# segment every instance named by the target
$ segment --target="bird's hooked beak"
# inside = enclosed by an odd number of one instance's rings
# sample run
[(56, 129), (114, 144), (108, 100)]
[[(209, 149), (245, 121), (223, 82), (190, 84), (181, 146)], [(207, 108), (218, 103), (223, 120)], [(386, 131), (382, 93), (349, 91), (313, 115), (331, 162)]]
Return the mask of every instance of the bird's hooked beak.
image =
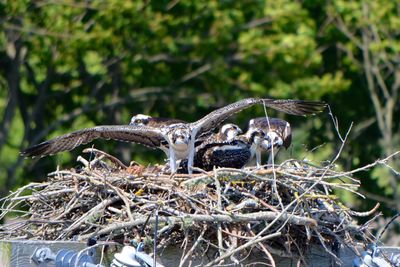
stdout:
[(283, 140), (281, 138), (277, 138), (279, 139), (275, 141), (273, 145), (276, 146), (277, 146), (279, 147), (283, 145)]
[(268, 150), (272, 147), (272, 143), (267, 139), (265, 139), (260, 143), (260, 147), (266, 150)]
[(175, 144), (178, 145), (188, 145), (189, 143), (189, 139), (184, 136), (178, 135), (180, 136), (176, 136)]
[(182, 132), (175, 132), (172, 139), (174, 145), (178, 147), (186, 148), (189, 144), (190, 139), (190, 135), (188, 133)]
[(271, 146), (278, 147), (282, 146), (283, 145), (283, 141), (281, 137), (277, 134), (274, 132), (268, 132), (267, 135), (266, 140), (268, 140), (271, 145)]

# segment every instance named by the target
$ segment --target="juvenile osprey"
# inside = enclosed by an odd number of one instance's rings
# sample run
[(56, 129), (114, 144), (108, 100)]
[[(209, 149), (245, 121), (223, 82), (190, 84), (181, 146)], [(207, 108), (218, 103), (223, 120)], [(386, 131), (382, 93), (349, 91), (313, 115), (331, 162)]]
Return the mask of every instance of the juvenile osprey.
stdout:
[(219, 129), (218, 133), (214, 133), (210, 132), (202, 135), (197, 138), (195, 143), (195, 147), (197, 147), (206, 142), (208, 143), (215, 142), (213, 143), (220, 142), (231, 141), (237, 136), (242, 133), (242, 131), (239, 126), (235, 124), (229, 123), (224, 125)]
[[(129, 125), (138, 126), (145, 126), (159, 128), (170, 125), (180, 123), (186, 123), (188, 122), (182, 120), (170, 118), (154, 117), (152, 117), (148, 115), (141, 114), (137, 114), (131, 118)], [(159, 148), (166, 153), (166, 154), (169, 159), (169, 147), (167, 139), (163, 139), (160, 143), (160, 144)]]
[(256, 159), (258, 168), (261, 164), (261, 154), (262, 150), (270, 152), (268, 164), (271, 164), (273, 159), (276, 155), (281, 147), (283, 146), (287, 149), (290, 145), (292, 140), (292, 135), (290, 123), (286, 121), (281, 119), (276, 118), (260, 117), (261, 118), (256, 118), (249, 121), (249, 129), (256, 129), (264, 131), (266, 135), (266, 140), (269, 144), (268, 148), (258, 146), (256, 150)]
[[(196, 146), (196, 152), (194, 158), (194, 166), (202, 169), (206, 171), (210, 171), (215, 167), (241, 168), (247, 164), (254, 155), (257, 147), (262, 147), (266, 149), (269, 147), (269, 143), (266, 139), (267, 137), (264, 131), (255, 128), (247, 131), (245, 135), (238, 135), (243, 132), (239, 127), (233, 124), (226, 124), (221, 128), (219, 133), (213, 135), (198, 146)], [(187, 173), (188, 171), (186, 167), (187, 163), (187, 160), (183, 160), (180, 165), (180, 172)]]
[(240, 128), (240, 127), (235, 124), (229, 123), (230, 124), (226, 124), (221, 127), (219, 133), (213, 136), (215, 137), (217, 141), (232, 141), (237, 136), (243, 132)]
[(57, 153), (63, 151), (70, 150), (80, 145), (88, 143), (97, 138), (118, 140), (139, 143), (154, 148), (160, 148), (164, 139), (168, 142), (169, 157), (171, 172), (177, 172), (176, 160), (181, 159), (188, 158), (188, 169), (190, 174), (195, 152), (194, 147), (196, 139), (202, 134), (210, 132), (226, 119), (236, 113), (255, 104), (263, 104), (268, 107), (293, 115), (307, 115), (322, 111), (326, 104), (322, 102), (307, 101), (299, 100), (283, 100), (265, 99), (247, 98), (218, 109), (208, 114), (199, 120), (192, 123), (176, 123), (155, 127), (130, 125), (122, 126), (99, 126), (85, 129), (67, 134), (39, 144), (29, 148), (20, 154), (27, 156), (43, 156)]
[[(188, 122), (182, 120), (170, 118), (157, 117), (153, 117), (148, 115), (142, 114), (137, 114), (132, 117), (130, 122), (129, 125), (138, 126), (147, 126), (151, 127), (160, 128), (164, 126), (166, 126), (179, 123), (186, 123)], [(160, 146), (159, 148), (163, 151), (164, 151), (167, 156), (168, 159), (170, 159), (169, 152), (169, 146), (168, 141), (165, 139), (161, 141)], [(197, 145), (201, 143), (213, 133), (208, 133), (210, 134), (206, 134), (199, 136), (199, 139), (197, 140), (195, 145)], [(180, 160), (180, 157), (178, 155), (177, 160)]]

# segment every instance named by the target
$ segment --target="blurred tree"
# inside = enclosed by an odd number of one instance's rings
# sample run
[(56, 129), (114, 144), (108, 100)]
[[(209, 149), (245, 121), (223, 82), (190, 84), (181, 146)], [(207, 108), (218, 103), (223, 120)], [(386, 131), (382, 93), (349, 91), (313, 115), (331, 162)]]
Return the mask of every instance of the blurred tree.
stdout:
[[(328, 6), (327, 21), (333, 25), (340, 33), (335, 43), (340, 55), (341, 67), (354, 82), (352, 90), (361, 91), (370, 98), (370, 101), (360, 102), (359, 104), (366, 107), (364, 114), (357, 114), (359, 118), (365, 120), (361, 128), (377, 125), (378, 134), (371, 138), (364, 137), (377, 152), (377, 156), (387, 157), (400, 149), (400, 121), (399, 116), (400, 106), (398, 105), (400, 98), (399, 92), (400, 88), (400, 19), (398, 15), (400, 4), (395, 1), (334, 1)], [(386, 195), (392, 196), (397, 210), (400, 210), (400, 198), (399, 173), (388, 169), (384, 166), (373, 169), (372, 176)], [(390, 159), (387, 163), (391, 165), (396, 169), (400, 168), (399, 161)], [(394, 202), (388, 199), (384, 200), (390, 207)]]
[[(17, 183), (14, 177), (41, 177), (54, 166), (55, 159), (61, 164), (70, 161), (72, 157), (68, 153), (38, 161), (24, 161), (17, 156), (20, 149), (48, 138), (74, 129), (101, 124), (127, 123), (133, 113), (151, 113), (151, 115), (176, 117), (193, 121), (215, 108), (248, 96), (266, 96), (317, 99), (329, 92), (337, 92), (349, 87), (340, 72), (318, 73), (318, 69), (321, 65), (321, 57), (315, 41), (316, 29), (315, 24), (301, 4), (288, 1), (267, 2), (251, 1), (240, 3), (233, 1), (203, 3), (181, 2), (95, 1), (84, 3), (69, 1), (57, 1), (13, 2), (9, 1), (3, 7), (2, 40), (2, 77), (8, 88), (7, 102), (3, 103), (2, 126), (0, 145), (2, 164), (2, 180), (7, 190)], [(152, 154), (140, 146), (135, 146), (134, 159), (144, 162), (161, 153)], [(123, 154), (126, 161), (132, 158), (125, 144), (118, 144), (116, 154)], [(250, 117), (250, 110), (238, 116), (241, 121)], [(262, 114), (262, 108), (258, 108), (258, 114)], [(108, 143), (100, 146), (110, 147)]]

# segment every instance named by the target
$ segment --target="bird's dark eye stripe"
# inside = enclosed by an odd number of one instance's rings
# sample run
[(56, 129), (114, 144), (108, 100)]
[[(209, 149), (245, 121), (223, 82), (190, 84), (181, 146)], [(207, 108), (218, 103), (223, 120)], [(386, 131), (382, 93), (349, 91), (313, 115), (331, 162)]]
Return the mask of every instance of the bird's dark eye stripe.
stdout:
[(166, 140), (162, 140), (161, 143), (161, 145), (165, 146), (169, 144), (168, 143)]
[(253, 143), (255, 137), (257, 136), (261, 136), (261, 132), (257, 131), (253, 131), (250, 138)]

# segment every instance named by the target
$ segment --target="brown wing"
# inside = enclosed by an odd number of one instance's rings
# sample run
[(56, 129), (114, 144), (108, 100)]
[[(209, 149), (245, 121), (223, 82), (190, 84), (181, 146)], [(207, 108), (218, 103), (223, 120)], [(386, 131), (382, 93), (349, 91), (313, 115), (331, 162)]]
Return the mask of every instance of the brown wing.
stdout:
[(311, 101), (284, 99), (275, 100), (269, 99), (264, 99), (263, 101), (266, 106), (285, 113), (293, 115), (297, 115), (301, 116), (312, 115), (321, 112), (326, 108), (327, 104), (323, 102), (315, 101)]
[(159, 127), (165, 125), (169, 125), (181, 123), (187, 123), (187, 122), (182, 120), (176, 119), (167, 118), (157, 117), (150, 117), (148, 121), (147, 126), (154, 127)]
[(21, 152), (21, 155), (29, 157), (42, 156), (55, 154), (59, 152), (72, 150), (76, 147), (90, 142), (98, 138), (105, 139), (110, 139), (129, 142), (134, 142), (153, 148), (159, 147), (164, 138), (160, 130), (154, 128), (133, 126), (128, 125), (126, 126), (100, 126), (84, 129), (60, 136), (31, 147)]
[(286, 126), (288, 122), (284, 120), (278, 118), (266, 117), (259, 117), (251, 120), (253, 124), (249, 124), (249, 127), (255, 127), (264, 130), (270, 130), (268, 129), (274, 130), (280, 128), (283, 130)]
[(264, 99), (248, 98), (249, 99), (244, 99), (231, 104), (213, 111), (205, 116), (199, 120), (190, 124), (191, 129), (196, 129), (197, 135), (198, 136), (203, 133), (210, 131), (217, 127), (225, 120), (229, 117), (238, 112), (255, 104), (264, 103), (266, 107), (268, 107), (284, 112), (288, 114), (297, 115), (307, 115), (314, 114), (323, 110), (327, 105), (323, 102), (312, 101), (294, 100), (289, 99), (285, 100)]
[(248, 99), (244, 99), (228, 105), (213, 111), (205, 116), (199, 120), (195, 122), (191, 123), (191, 128), (197, 131), (197, 137), (203, 133), (208, 132), (219, 126), (222, 122), (234, 114), (240, 111), (257, 103), (261, 103), (263, 99), (249, 98)]

